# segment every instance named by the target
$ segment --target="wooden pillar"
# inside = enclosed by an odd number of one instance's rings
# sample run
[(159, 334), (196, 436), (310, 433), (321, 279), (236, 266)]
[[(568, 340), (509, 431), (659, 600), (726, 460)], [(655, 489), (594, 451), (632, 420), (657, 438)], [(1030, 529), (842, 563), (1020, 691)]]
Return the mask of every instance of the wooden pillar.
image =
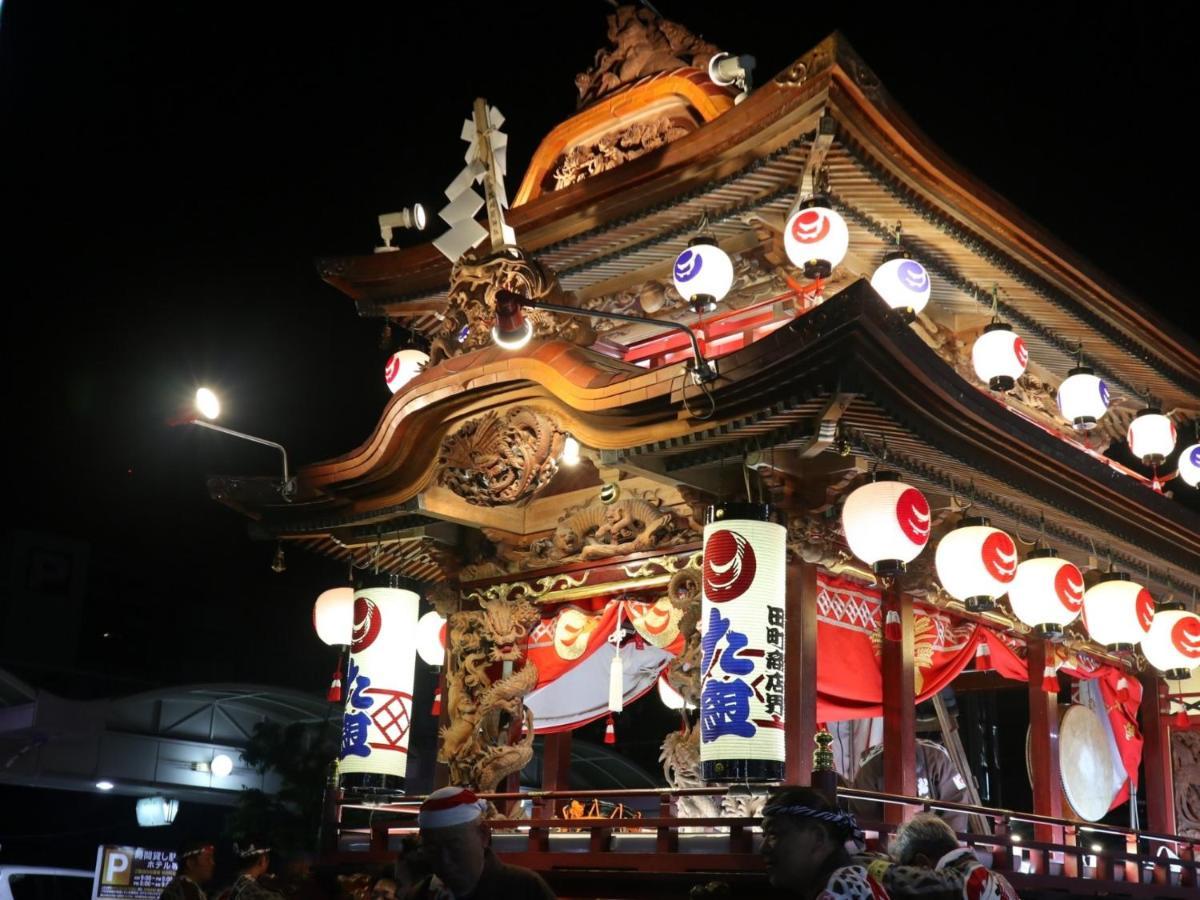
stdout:
[(817, 566), (802, 562), (789, 562), (787, 569), (785, 613), (785, 674), (784, 697), (785, 741), (786, 748), (785, 779), (790, 785), (810, 785), (816, 727), (817, 666)]
[(1143, 692), (1139, 713), (1141, 730), (1144, 741), (1143, 752), (1144, 781), (1142, 787), (1147, 807), (1147, 824), (1150, 831), (1174, 835), (1176, 829), (1169, 720), (1166, 714), (1166, 685), (1162, 679), (1148, 673), (1141, 676)]
[[(1058, 818), (1062, 818), (1062, 801), (1059, 759), (1059, 719), (1057, 705), (1057, 695), (1043, 690), (1045, 667), (1053, 658), (1053, 647), (1049, 642), (1031, 638), (1027, 645), (1027, 684), (1030, 718), (1030, 755), (1033, 785), (1033, 813)], [(1043, 824), (1035, 824), (1035, 842), (1063, 843), (1062, 828)], [(1037, 871), (1043, 873), (1048, 870), (1048, 854), (1044, 860), (1040, 851), (1035, 851)]]
[[(545, 734), (542, 752), (542, 789), (549, 791), (563, 791), (571, 789), (569, 774), (571, 755), (572, 734), (570, 730)], [(552, 800), (547, 803), (546, 812), (549, 817), (557, 817), (564, 804), (563, 800)]]
[[(911, 597), (900, 591), (894, 581), (883, 590), (884, 635), (882, 642), (882, 660), (884, 736), (884, 792), (912, 796), (916, 795), (915, 750), (914, 623)], [(905, 820), (911, 812), (906, 808), (888, 804), (883, 809), (885, 822), (899, 822)], [(890, 613), (899, 614), (900, 639), (890, 638), (887, 622)]]

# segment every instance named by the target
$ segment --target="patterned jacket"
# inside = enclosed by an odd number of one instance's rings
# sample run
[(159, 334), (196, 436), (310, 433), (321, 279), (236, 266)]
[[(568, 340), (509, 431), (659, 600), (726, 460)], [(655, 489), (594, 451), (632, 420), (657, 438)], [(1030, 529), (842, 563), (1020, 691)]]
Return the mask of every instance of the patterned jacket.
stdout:
[(1019, 896), (1003, 876), (988, 869), (980, 863), (972, 850), (964, 847), (955, 849), (938, 860), (934, 868), (896, 864), (887, 857), (860, 858), (856, 861), (865, 863), (868, 873), (881, 882), (894, 900), (917, 898), (921, 900), (1019, 900)]
[(207, 900), (206, 894), (195, 881), (178, 873), (163, 890), (160, 896), (160, 900)]
[(244, 874), (238, 876), (233, 885), (222, 895), (221, 900), (284, 900), (281, 894), (263, 887), (253, 878)]
[(866, 866), (855, 864), (836, 869), (829, 877), (822, 892), (817, 896), (817, 900), (889, 900), (889, 894), (879, 880)]

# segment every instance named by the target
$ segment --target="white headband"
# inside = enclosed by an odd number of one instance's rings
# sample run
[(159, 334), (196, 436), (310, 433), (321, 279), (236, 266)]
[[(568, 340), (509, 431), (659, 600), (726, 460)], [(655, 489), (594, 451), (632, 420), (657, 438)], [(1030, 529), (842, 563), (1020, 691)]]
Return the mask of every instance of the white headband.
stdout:
[(485, 801), (481, 801), (470, 791), (464, 788), (449, 786), (436, 791), (423, 802), (418, 817), (418, 827), (423, 828), (440, 828), (456, 826), (478, 820), (482, 817), (487, 805)]

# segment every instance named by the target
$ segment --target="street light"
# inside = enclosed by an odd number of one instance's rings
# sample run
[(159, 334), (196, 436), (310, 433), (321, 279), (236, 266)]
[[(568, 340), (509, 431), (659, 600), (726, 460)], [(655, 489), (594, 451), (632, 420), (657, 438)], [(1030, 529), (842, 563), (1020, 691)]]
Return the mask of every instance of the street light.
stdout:
[(695, 333), (688, 326), (676, 322), (595, 309), (584, 309), (532, 300), (510, 291), (502, 289), (496, 293), (496, 323), (492, 330), (492, 336), (495, 343), (505, 349), (520, 349), (528, 343), (533, 334), (532, 324), (526, 319), (523, 310), (527, 308), (586, 318), (602, 318), (628, 322), (649, 324), (685, 332), (692, 345), (694, 360), (689, 367), (693, 381), (699, 385), (715, 381), (718, 374), (703, 357)]
[(286, 449), (279, 443), (218, 425), (211, 421), (220, 415), (221, 406), (218, 396), (208, 387), (200, 387), (196, 392), (193, 403), (193, 409), (168, 420), (167, 424), (172, 427), (180, 425), (194, 425), (262, 445), (276, 448), (282, 455), (282, 479), (279, 487), (281, 498), (290, 503), (295, 497), (297, 488), (295, 479), (290, 476)]

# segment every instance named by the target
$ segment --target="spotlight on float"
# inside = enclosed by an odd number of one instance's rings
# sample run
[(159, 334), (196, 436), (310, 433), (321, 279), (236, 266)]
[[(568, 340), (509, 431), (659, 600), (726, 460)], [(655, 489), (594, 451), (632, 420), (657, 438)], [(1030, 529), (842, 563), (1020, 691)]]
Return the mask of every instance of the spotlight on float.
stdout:
[(935, 555), (935, 567), (940, 583), (947, 594), (963, 603), (970, 612), (983, 612), (995, 609), (995, 600), (1004, 595), (1015, 578), (1018, 565), (1018, 556), (1015, 541), (1005, 532), (992, 526), (986, 517), (969, 517), (963, 519), (959, 526), (945, 535), (939, 543)]
[(680, 295), (698, 315), (714, 311), (716, 307), (727, 295), (732, 286), (734, 274), (731, 260), (711, 236), (702, 235), (693, 238), (676, 259), (673, 268), (673, 283)]
[(232, 758), (226, 754), (221, 753), (214, 756), (210, 764), (210, 770), (213, 775), (223, 778), (229, 776), (232, 772), (234, 767)]
[(571, 466), (577, 465), (581, 460), (580, 444), (573, 436), (567, 435), (564, 440), (563, 448), (560, 460), (564, 465)]
[(208, 420), (215, 420), (219, 416), (221, 407), (218, 396), (208, 387), (201, 387), (195, 393), (194, 406), (197, 412)]
[(740, 92), (734, 99), (735, 104), (739, 104), (748, 96), (752, 86), (751, 81), (752, 72), (756, 66), (756, 59), (750, 55), (733, 56), (725, 51), (711, 57), (708, 66), (708, 75), (713, 82), (723, 87), (736, 86)]
[(845, 222), (841, 215), (832, 208), (828, 200), (822, 196), (814, 196), (801, 204), (788, 218), (784, 232), (784, 249), (791, 263), (804, 271), (805, 276), (811, 279), (829, 277), (832, 271), (844, 258), (849, 246), (849, 233)]
[(507, 350), (517, 350), (527, 346), (533, 335), (533, 327), (525, 316), (518, 295), (501, 292), (496, 301), (496, 323), (491, 331), (493, 340), (500, 347)]
[(1017, 566), (1016, 575), (1008, 587), (1008, 597), (1014, 615), (1022, 622), (1031, 627), (1038, 636), (1047, 639), (1060, 638), (1068, 625), (1078, 617), (1082, 608), (1085, 586), (1083, 575), (1074, 564), (1059, 557), (1056, 551), (1050, 548), (1039, 548), (1034, 550)]
[(1148, 466), (1159, 466), (1174, 450), (1177, 438), (1176, 428), (1172, 420), (1155, 407), (1146, 407), (1139, 411), (1129, 425), (1127, 432), (1127, 440), (1131, 453)]
[(1149, 630), (1141, 641), (1141, 648), (1146, 660), (1168, 680), (1185, 680), (1200, 664), (1200, 616), (1186, 610), (1182, 603), (1168, 602), (1160, 605), (1155, 613)]
[(1084, 594), (1083, 615), (1084, 625), (1090, 637), (1113, 652), (1131, 652), (1136, 642), (1141, 641), (1150, 630), (1154, 619), (1155, 602), (1148, 589), (1131, 579), (1128, 573), (1109, 570)]
[(847, 498), (842, 509), (842, 524), (849, 548), (857, 558), (870, 565), (878, 576), (895, 576), (904, 571), (906, 565), (919, 555), (928, 542), (931, 526), (931, 515), (928, 501), (920, 491), (900, 481), (896, 472), (878, 472), (872, 481), (857, 488)]
[(398, 212), (379, 215), (378, 220), (379, 228), (382, 245), (374, 249), (376, 253), (390, 252), (398, 250), (392, 244), (394, 230), (398, 228), (424, 230), (427, 220), (425, 209), (421, 204), (417, 203)]

